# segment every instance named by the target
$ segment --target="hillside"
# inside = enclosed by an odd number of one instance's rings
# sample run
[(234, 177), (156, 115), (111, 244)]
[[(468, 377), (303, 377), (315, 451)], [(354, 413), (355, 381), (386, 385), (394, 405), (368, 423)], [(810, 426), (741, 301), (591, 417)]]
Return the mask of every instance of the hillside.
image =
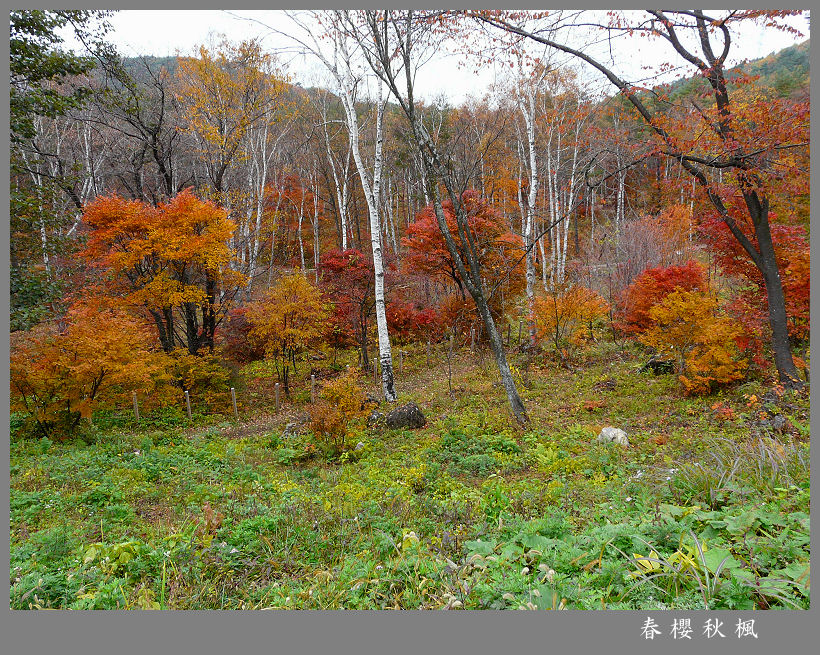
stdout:
[[(806, 40), (765, 57), (748, 61), (728, 71), (728, 79), (737, 78), (738, 74), (757, 76), (757, 84), (763, 87), (774, 89), (779, 96), (787, 96), (797, 89), (809, 84), (809, 54), (810, 41)], [(663, 88), (673, 101), (683, 96), (707, 90), (708, 84), (703, 78), (694, 76), (680, 79)]]

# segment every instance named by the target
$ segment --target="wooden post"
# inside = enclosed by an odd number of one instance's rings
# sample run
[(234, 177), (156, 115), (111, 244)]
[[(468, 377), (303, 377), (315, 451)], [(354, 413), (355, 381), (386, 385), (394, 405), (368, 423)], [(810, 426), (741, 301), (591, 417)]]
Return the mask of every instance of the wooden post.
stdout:
[(189, 395), (189, 391), (185, 389), (184, 393), (186, 404), (187, 414), (190, 421), (192, 418), (192, 414)]
[(316, 387), (315, 374), (311, 374), (311, 402), (314, 403), (316, 402)]
[(403, 371), (403, 350), (399, 350), (399, 374), (402, 375)]
[(471, 353), (475, 353), (475, 327), (471, 328), (471, 343), (470, 347)]
[(374, 370), (373, 378), (374, 384), (378, 384), (378, 363), (374, 361), (373, 366), (373, 372)]
[(523, 321), (519, 321), (518, 340), (518, 344), (520, 345), (522, 337), (522, 331)]
[(275, 404), (276, 412), (279, 412), (280, 408), (280, 383), (278, 382), (276, 383), (275, 384)]
[(231, 387), (230, 392), (231, 390), (231, 395), (232, 401), (235, 417), (237, 420), (239, 419), (238, 414), (237, 404), (236, 397), (235, 388)]
[(431, 344), (429, 338), (426, 345), (426, 356), (428, 370), (430, 368), (431, 364)]
[(132, 392), (133, 403), (133, 407), (136, 420), (138, 423), (140, 420), (138, 406), (137, 396), (136, 391)]
[(509, 348), (511, 345), (511, 326), (512, 325), (508, 324), (507, 337), (507, 347)]

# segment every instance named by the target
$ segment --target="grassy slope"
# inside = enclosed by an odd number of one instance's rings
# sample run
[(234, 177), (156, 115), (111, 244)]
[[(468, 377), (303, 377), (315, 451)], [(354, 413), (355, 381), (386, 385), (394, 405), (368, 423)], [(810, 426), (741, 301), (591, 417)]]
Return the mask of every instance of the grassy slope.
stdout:
[[(523, 395), (533, 422), (527, 434), (513, 430), (489, 356), (482, 362), (462, 351), (453, 363), (454, 400), (449, 396), (446, 368), (426, 371), (424, 348), (408, 348), (399, 401), (418, 401), (429, 419), (423, 430), (374, 432), (362, 427), (350, 437), (365, 446), (340, 463), (311, 456), (310, 434), (282, 438), (281, 430), (300, 408), (289, 406), (280, 416), (250, 410), (241, 424), (212, 417), (188, 422), (167, 415), (137, 429), (124, 417), (97, 417), (94, 445), (11, 438), (11, 607), (136, 608), (575, 608), (579, 609), (809, 607), (808, 395), (781, 398), (771, 410), (789, 417), (788, 434), (753, 436), (748, 423), (764, 410), (761, 383), (753, 382), (707, 399), (681, 397), (673, 376), (638, 375), (639, 358), (606, 344), (588, 355), (584, 368), (574, 373), (545, 363), (523, 374)], [(603, 425), (622, 426), (630, 435), (629, 449), (589, 443)], [(653, 561), (629, 561), (654, 549)], [(630, 575), (640, 567), (650, 576)]]

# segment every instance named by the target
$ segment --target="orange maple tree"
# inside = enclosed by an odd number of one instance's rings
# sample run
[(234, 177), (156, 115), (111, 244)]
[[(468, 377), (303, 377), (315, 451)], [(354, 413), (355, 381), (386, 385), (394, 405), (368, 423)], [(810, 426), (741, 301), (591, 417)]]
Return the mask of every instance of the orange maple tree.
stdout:
[(705, 271), (699, 263), (690, 261), (683, 265), (653, 268), (645, 270), (624, 292), (621, 297), (618, 310), (619, 315), (618, 327), (625, 332), (635, 334), (643, 332), (652, 327), (651, 309), (663, 301), (665, 297), (675, 290), (692, 291), (705, 291), (707, 287)]
[(211, 202), (201, 200), (186, 189), (170, 201), (155, 207), (139, 201), (124, 199), (116, 195), (100, 197), (86, 207), (83, 218), (90, 229), (87, 245), (81, 254), (92, 267), (104, 273), (103, 285), (112, 296), (118, 296), (127, 306), (145, 309), (154, 320), (161, 345), (167, 353), (180, 346), (195, 355), (203, 346), (213, 350), (215, 329), (230, 308), (234, 295), (246, 278), (230, 268), (233, 253), (227, 245), (235, 229), (234, 223), (227, 219), (226, 212)]
[(150, 330), (107, 299), (89, 298), (72, 306), (65, 318), (62, 326), (55, 322), (41, 324), (27, 332), (12, 333), (10, 363), (11, 409), (25, 414), (28, 420), (44, 437), (60, 437), (72, 432), (97, 409), (128, 400), (132, 391), (147, 391), (165, 379), (165, 361), (160, 353), (153, 351)]
[(609, 307), (605, 300), (595, 291), (579, 285), (565, 285), (554, 289), (552, 293), (536, 297), (533, 308), (537, 336), (539, 340), (549, 340), (557, 353), (563, 359), (584, 340), (592, 336), (594, 323), (607, 315)]
[[(479, 255), (478, 263), (489, 292), (489, 306), (495, 319), (502, 315), (506, 303), (512, 300), (524, 288), (523, 254), (519, 238), (510, 233), (500, 212), (488, 205), (475, 190), (468, 190), (461, 195), (462, 206), (466, 214), (469, 234)], [(432, 206), (427, 206), (417, 214), (415, 222), (408, 227), (401, 244), (408, 250), (403, 262), (408, 271), (425, 274), (433, 278), (452, 282), (457, 288), (462, 299), (466, 299), (465, 286), (440, 230)], [(452, 203), (447, 199), (441, 204), (451, 233), (458, 233), (458, 227)], [(468, 265), (466, 256), (459, 250), (465, 269)]]
[[(804, 228), (799, 225), (772, 224), (771, 229), (776, 257), (781, 274), (787, 312), (789, 335), (796, 340), (808, 340), (810, 321), (809, 307), (810, 295), (810, 263), (809, 242)], [(698, 228), (699, 237), (711, 247), (724, 273), (738, 277), (748, 286), (742, 298), (735, 298), (735, 306), (745, 308), (737, 315), (750, 333), (762, 334), (766, 325), (768, 307), (764, 281), (759, 271), (746, 256), (723, 222), (713, 217), (704, 220)], [(750, 282), (752, 289), (750, 294), (748, 287)]]
[(742, 330), (738, 323), (722, 312), (716, 299), (701, 291), (686, 291), (679, 288), (671, 292), (659, 303), (650, 309), (649, 315), (653, 325), (639, 338), (643, 343), (656, 349), (660, 354), (676, 363), (680, 381), (688, 394), (707, 394), (713, 387), (742, 379), (748, 361), (742, 357), (737, 341), (742, 337)]

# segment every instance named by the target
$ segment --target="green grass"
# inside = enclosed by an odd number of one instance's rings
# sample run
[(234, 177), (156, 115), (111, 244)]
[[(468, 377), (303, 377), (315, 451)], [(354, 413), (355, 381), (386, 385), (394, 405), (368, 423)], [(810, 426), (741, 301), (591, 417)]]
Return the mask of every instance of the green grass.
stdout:
[[(278, 416), (271, 412), (269, 396), (259, 393), (242, 422), (166, 410), (135, 424), (126, 412), (96, 416), (93, 431), (72, 442), (24, 438), (14, 416), (11, 446), (10, 603), (13, 608), (212, 608), (695, 609), (808, 608), (809, 500), (808, 393), (783, 399), (782, 410), (792, 425), (786, 435), (753, 435), (748, 424), (760, 407), (748, 401), (766, 388), (757, 380), (707, 398), (682, 397), (673, 376), (638, 375), (639, 357), (606, 345), (588, 353), (584, 368), (574, 373), (541, 361), (525, 370), (522, 394), (532, 421), (526, 433), (514, 428), (491, 360), (461, 353), (454, 365), (452, 398), (445, 369), (427, 370), (424, 346), (407, 346), (403, 377), (397, 380), (400, 402), (417, 401), (429, 419), (426, 428), (415, 431), (371, 431), (359, 426), (349, 440), (365, 446), (334, 461), (322, 460), (311, 447), (310, 434), (282, 438), (281, 431), (300, 409), (295, 400)], [(592, 445), (593, 436), (606, 424), (627, 430), (631, 447)], [(733, 419), (714, 411), (717, 401), (735, 410)]]

